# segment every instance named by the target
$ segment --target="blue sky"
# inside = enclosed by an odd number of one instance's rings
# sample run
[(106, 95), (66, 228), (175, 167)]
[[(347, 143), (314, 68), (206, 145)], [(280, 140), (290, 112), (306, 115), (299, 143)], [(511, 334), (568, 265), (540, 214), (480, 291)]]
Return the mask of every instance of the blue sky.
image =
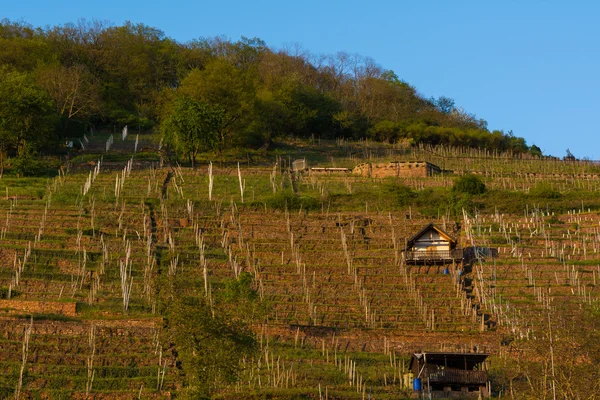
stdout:
[(525, 1), (435, 1), (431, 0), (393, 1), (313, 1), (258, 0), (254, 1), (159, 1), (151, 0), (84, 2), (35, 0), (5, 1), (0, 12), (0, 18), (21, 19), (35, 26), (57, 25), (83, 18), (106, 20), (118, 25), (125, 21), (140, 22), (161, 29), (168, 36), (183, 42), (195, 38), (222, 35), (235, 40), (242, 36), (262, 38), (269, 46), (278, 48), (297, 43), (311, 53), (330, 54), (342, 51), (372, 57), (382, 68), (394, 70), (399, 77), (414, 86), (425, 97), (445, 95), (454, 99), (457, 105), (488, 121), (490, 129), (512, 130), (515, 135), (524, 137), (528, 144), (536, 144), (547, 154), (564, 156), (568, 147), (576, 157), (600, 158), (599, 125), (595, 118), (600, 108), (600, 23), (600, 3), (589, 1), (574, 2), (529, 0)]

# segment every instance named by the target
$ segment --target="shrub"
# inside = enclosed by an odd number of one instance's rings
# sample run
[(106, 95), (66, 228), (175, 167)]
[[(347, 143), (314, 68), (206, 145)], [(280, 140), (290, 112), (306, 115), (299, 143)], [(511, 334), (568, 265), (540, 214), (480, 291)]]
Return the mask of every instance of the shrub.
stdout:
[[(526, 194), (519, 191), (497, 190), (486, 190), (485, 196), (477, 196), (475, 203), (478, 209), (487, 213), (496, 213), (494, 212), (505, 213), (520, 214), (524, 209), (528, 199)], [(498, 229), (497, 223), (493, 229), (496, 233)]]
[(556, 216), (554, 215), (549, 218), (547, 218), (545, 222), (549, 224), (555, 225), (558, 224), (562, 224), (562, 221)]
[[(8, 299), (8, 295), (9, 289), (6, 287), (0, 287), (0, 299)], [(21, 293), (22, 292), (12, 289), (11, 292), (11, 298), (13, 298), (19, 296)]]
[(500, 236), (491, 236), (489, 239), (491, 244), (506, 244), (506, 240), (504, 237)]
[(557, 190), (553, 189), (551, 184), (547, 182), (539, 182), (534, 187), (529, 190), (529, 195), (534, 197), (548, 199), (555, 199), (560, 197), (562, 195)]
[(15, 158), (12, 163), (12, 167), (15, 172), (18, 176), (37, 176), (41, 175), (46, 172), (47, 165), (41, 160), (33, 156), (28, 154), (20, 157)]
[(388, 194), (392, 196), (400, 207), (405, 207), (411, 205), (418, 196), (410, 187), (401, 184), (395, 183), (390, 183), (384, 186)]
[(426, 189), (416, 192), (417, 196), (415, 200), (415, 205), (417, 206), (418, 210), (423, 216), (432, 217), (437, 217), (441, 212), (444, 213), (451, 209), (452, 215), (456, 215), (455, 200), (447, 188), (426, 188)]
[(453, 191), (472, 195), (477, 195), (485, 193), (486, 187), (482, 180), (478, 177), (472, 174), (468, 174), (460, 177), (455, 180), (453, 187)]
[(252, 289), (252, 280), (253, 278), (251, 274), (247, 272), (242, 272), (238, 279), (229, 279), (224, 281), (224, 289), (222, 294), (224, 299), (230, 302), (238, 302), (242, 299), (253, 301), (257, 300), (258, 296), (256, 291)]

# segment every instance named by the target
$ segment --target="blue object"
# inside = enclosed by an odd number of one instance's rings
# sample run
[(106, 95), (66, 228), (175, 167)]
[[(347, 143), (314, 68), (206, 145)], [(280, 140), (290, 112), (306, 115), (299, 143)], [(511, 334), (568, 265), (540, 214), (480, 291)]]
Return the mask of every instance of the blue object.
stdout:
[(449, 274), (449, 270), (447, 266), (443, 271), (443, 274), (447, 275)]
[(416, 391), (420, 391), (422, 388), (421, 382), (421, 378), (415, 378), (413, 381), (413, 390)]

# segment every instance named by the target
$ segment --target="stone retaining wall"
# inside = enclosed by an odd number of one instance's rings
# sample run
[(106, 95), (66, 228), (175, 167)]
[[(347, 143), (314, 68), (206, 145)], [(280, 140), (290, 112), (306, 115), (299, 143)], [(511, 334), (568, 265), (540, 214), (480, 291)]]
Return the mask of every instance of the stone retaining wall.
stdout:
[(376, 178), (393, 177), (428, 177), (441, 172), (440, 168), (428, 162), (420, 161), (415, 162), (392, 162), (375, 164), (369, 163), (360, 164), (353, 169), (352, 173), (358, 175)]
[(41, 314), (58, 314), (66, 316), (76, 316), (76, 302), (61, 302), (39, 301), (8, 300), (0, 300), (0, 309), (10, 309), (23, 312)]

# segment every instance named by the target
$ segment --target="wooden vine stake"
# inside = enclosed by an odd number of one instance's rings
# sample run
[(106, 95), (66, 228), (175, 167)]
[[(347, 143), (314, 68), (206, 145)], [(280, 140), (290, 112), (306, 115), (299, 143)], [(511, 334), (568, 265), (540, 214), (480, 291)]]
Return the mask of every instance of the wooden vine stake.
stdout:
[(22, 362), (20, 370), (19, 378), (15, 392), (15, 399), (20, 399), (21, 391), (23, 383), (23, 377), (25, 370), (27, 360), (28, 352), (28, 347), (31, 333), (33, 325), (33, 316), (30, 320), (30, 324), (25, 330), (23, 339), (22, 350)]
[(237, 167), (238, 173), (238, 177), (240, 190), (241, 198), (241, 202), (244, 203), (244, 196), (245, 184), (245, 180), (242, 180), (241, 172), (239, 162), (238, 163)]
[[(209, 192), (209, 200), (213, 201), (212, 200), (213, 183), (214, 183), (213, 177), (212, 160), (209, 164), (208, 172), (209, 178), (209, 188), (208, 186)], [(239, 168), (239, 163), (238, 166)]]

